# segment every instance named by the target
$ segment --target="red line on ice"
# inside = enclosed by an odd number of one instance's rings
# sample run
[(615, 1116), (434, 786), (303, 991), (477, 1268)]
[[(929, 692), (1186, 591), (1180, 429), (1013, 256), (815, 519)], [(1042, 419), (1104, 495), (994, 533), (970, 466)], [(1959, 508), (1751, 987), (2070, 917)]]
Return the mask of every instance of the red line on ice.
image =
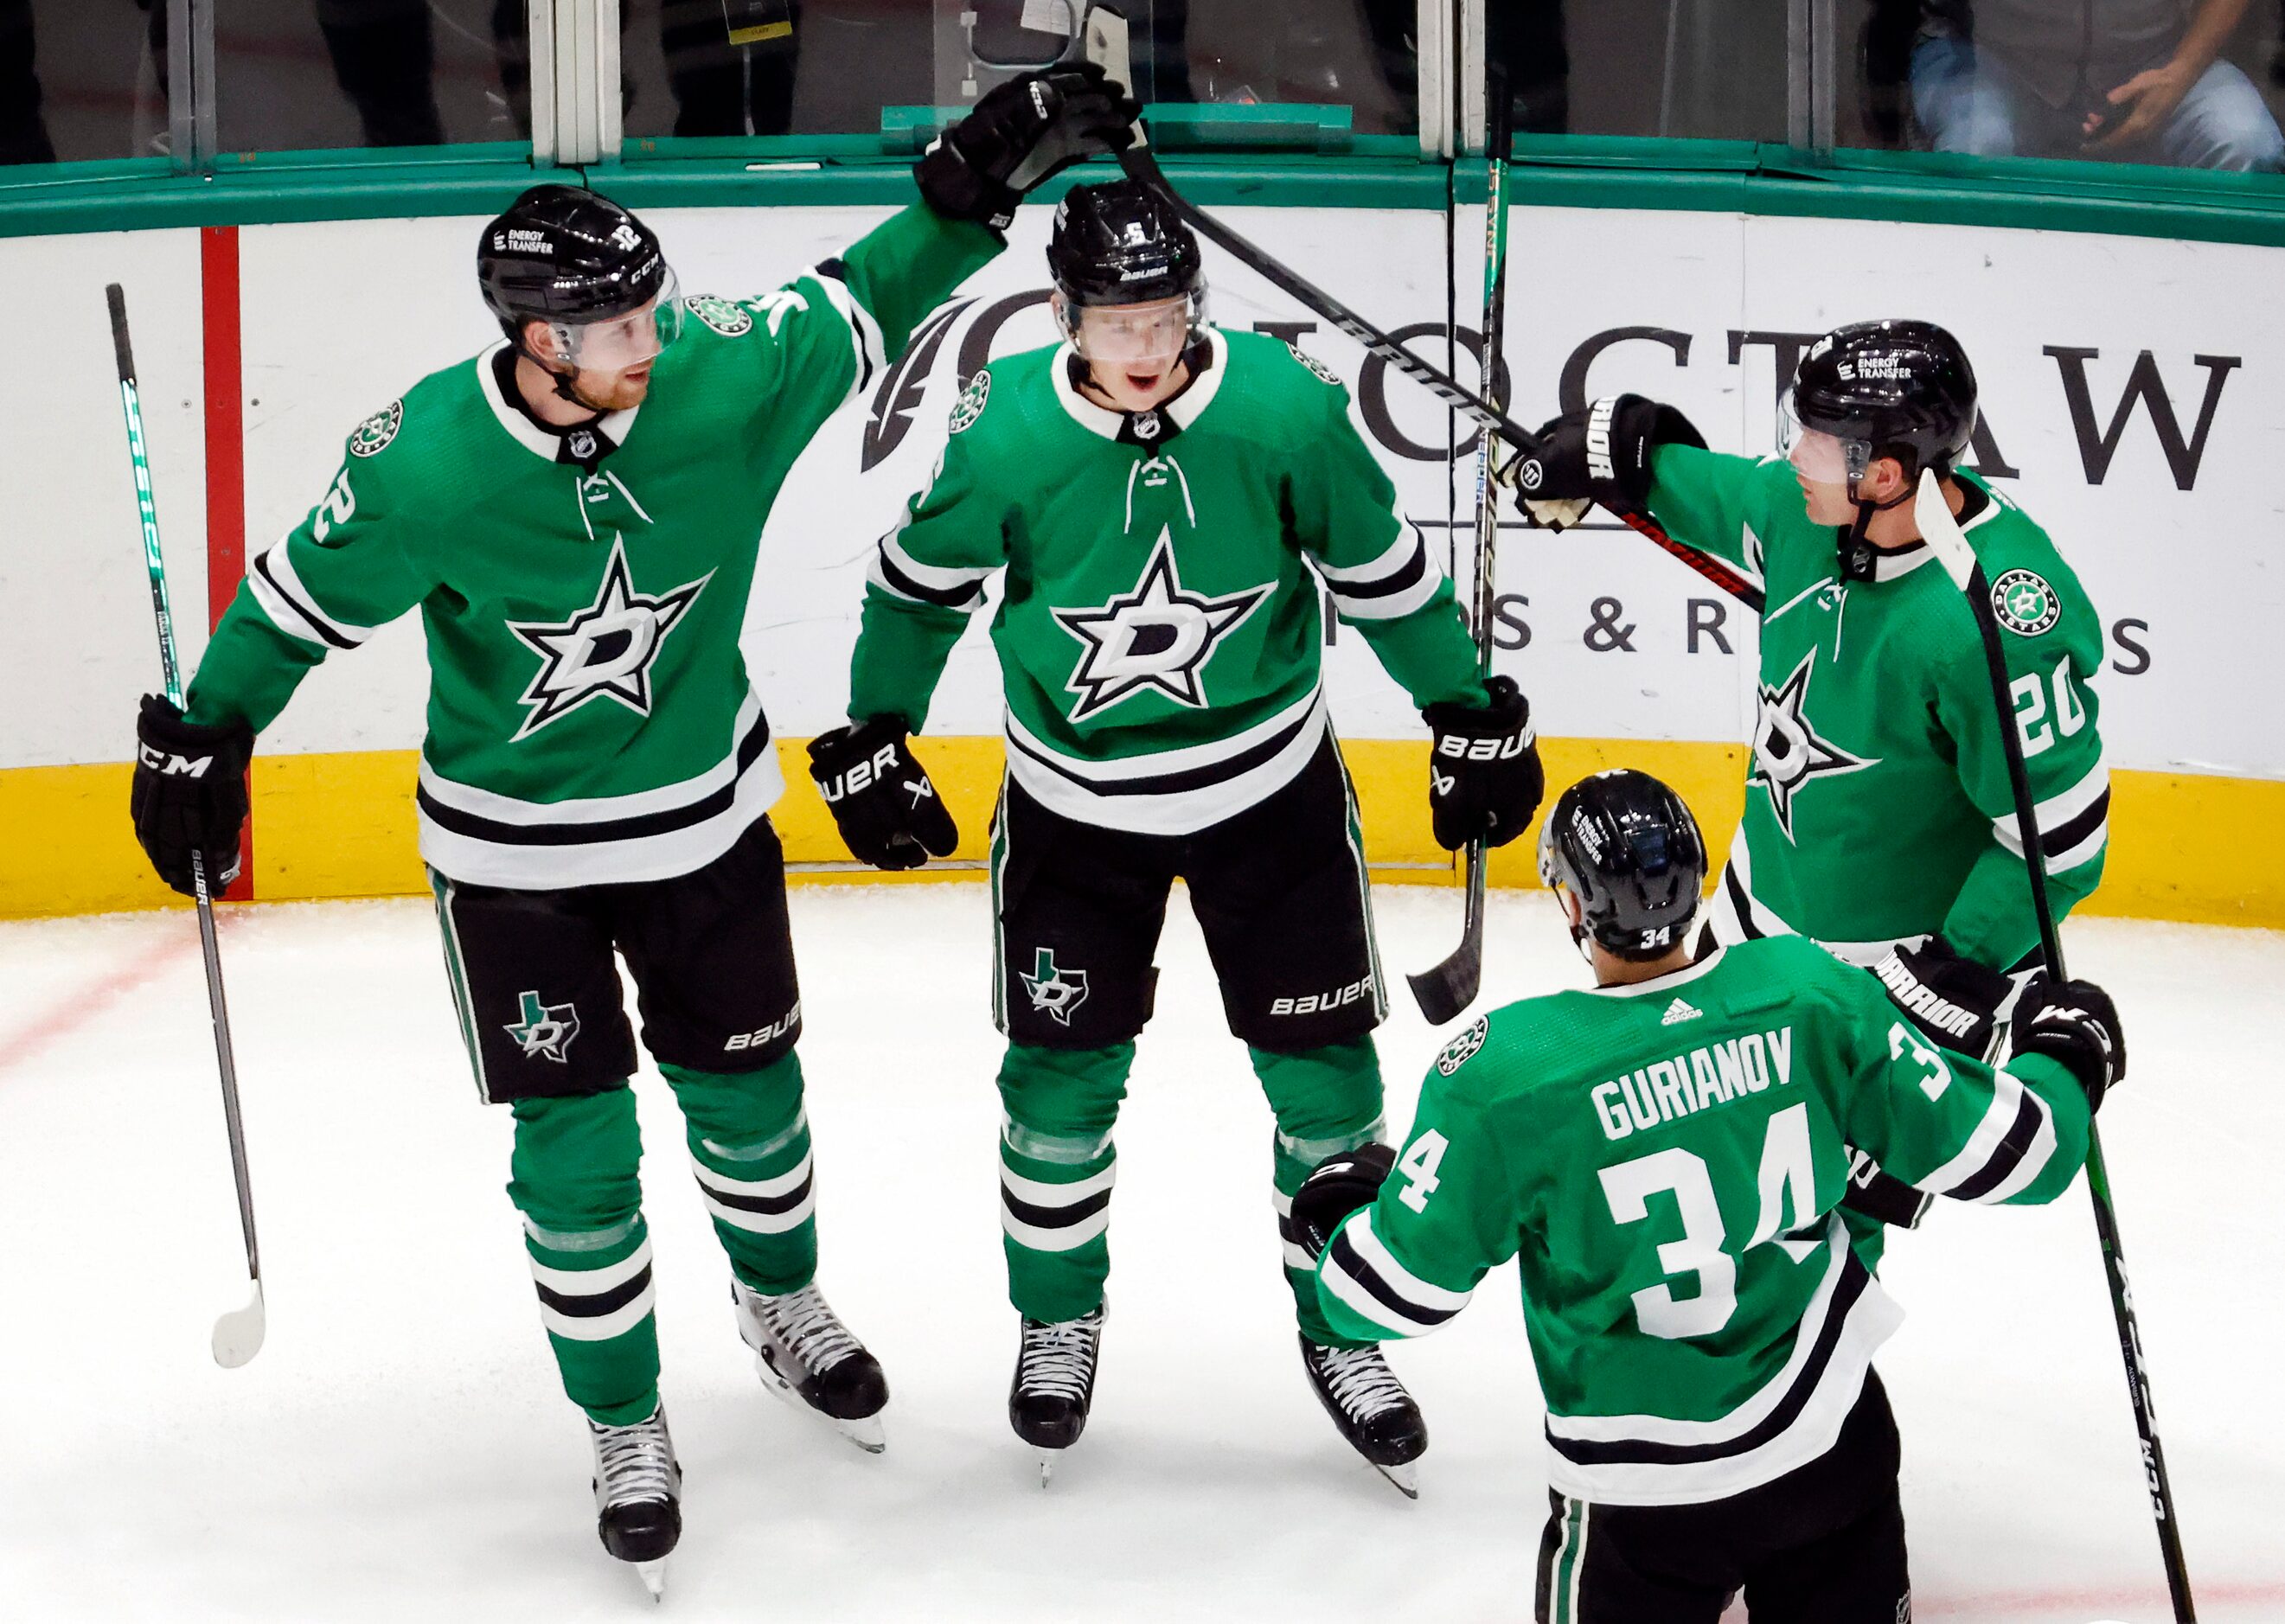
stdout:
[(57, 1040), (88, 1024), (190, 949), (195, 937), (186, 940), (180, 934), (169, 934), (123, 965), (82, 986), (17, 1029), (0, 1033), (0, 1072), (30, 1060)]

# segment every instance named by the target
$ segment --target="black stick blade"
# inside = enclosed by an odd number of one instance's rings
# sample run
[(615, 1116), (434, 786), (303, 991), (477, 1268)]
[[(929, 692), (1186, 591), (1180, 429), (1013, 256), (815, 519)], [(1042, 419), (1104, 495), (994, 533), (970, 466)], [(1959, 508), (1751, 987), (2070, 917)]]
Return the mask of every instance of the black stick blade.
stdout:
[(119, 379), (122, 383), (133, 382), (135, 374), (123, 291), (120, 283), (106, 285), (106, 294)]
[(1407, 981), (1425, 1017), (1433, 1025), (1443, 1025), (1458, 1017), (1476, 999), (1480, 989), (1481, 964), (1481, 936), (1472, 934), (1464, 938), (1449, 957), (1426, 971), (1407, 975)]

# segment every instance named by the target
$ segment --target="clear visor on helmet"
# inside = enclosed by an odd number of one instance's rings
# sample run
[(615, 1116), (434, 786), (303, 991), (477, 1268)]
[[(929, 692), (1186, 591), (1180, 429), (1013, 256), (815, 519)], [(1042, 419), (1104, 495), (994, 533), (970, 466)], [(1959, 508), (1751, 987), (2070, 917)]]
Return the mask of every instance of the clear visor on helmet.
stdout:
[(1864, 476), (1872, 460), (1872, 446), (1861, 440), (1845, 440), (1831, 433), (1804, 426), (1796, 414), (1792, 396), (1788, 392), (1779, 409), (1779, 447), (1800, 476), (1810, 483), (1850, 486)]
[(1171, 365), (1189, 345), (1204, 315), (1203, 293), (1132, 305), (1064, 307), (1064, 326), (1079, 355), (1088, 361), (1123, 365)]
[(554, 323), (549, 327), (559, 358), (577, 370), (608, 373), (624, 371), (654, 359), (680, 335), (685, 314), (675, 275), (670, 267), (657, 295), (639, 307), (618, 316), (580, 324)]

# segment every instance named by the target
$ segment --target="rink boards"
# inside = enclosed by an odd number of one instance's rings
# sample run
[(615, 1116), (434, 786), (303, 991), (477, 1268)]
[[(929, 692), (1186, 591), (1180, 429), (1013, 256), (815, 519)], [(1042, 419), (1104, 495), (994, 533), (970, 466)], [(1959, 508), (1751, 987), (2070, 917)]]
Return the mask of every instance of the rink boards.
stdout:
[[(2105, 618), (2108, 667), (2097, 686), (2116, 781), (2111, 865), (2096, 911), (2285, 925), (2285, 724), (2268, 692), (2269, 650), (2285, 611), (2272, 473), (2285, 459), (2273, 249), (2152, 238), (1676, 211), (1525, 208), (1513, 223), (1508, 350), (1518, 415), (1530, 420), (1575, 397), (1632, 389), (1676, 401), (1722, 450), (1769, 446), (1779, 382), (1804, 338), (1845, 319), (1908, 313), (1953, 326), (1977, 360), (1987, 409), (1975, 465), (2047, 524)], [(342, 434), (424, 373), (475, 352), (493, 335), (468, 276), (476, 220), (442, 216), (0, 240), (16, 284), (49, 290), (21, 371), (46, 391), (0, 471), (19, 523), (0, 563), (11, 609), (0, 675), (19, 699), (0, 737), (0, 822), (20, 836), (0, 883), (0, 915), (157, 905), (124, 818), (133, 700), (156, 673), (99, 290), (113, 279), (128, 286), (177, 612), (191, 655), (255, 550), (298, 522), (339, 465)], [(1592, 530), (1558, 538), (1510, 528), (1501, 545), (1497, 661), (1531, 692), (1554, 778), (1625, 761), (1673, 778), (1720, 843), (1736, 816), (1753, 710), (1752, 625), (1695, 576), (1626, 534)], [(745, 644), (793, 784), (777, 815), (797, 863), (846, 862), (801, 768), (798, 741), (839, 720), (867, 553), (932, 466), (958, 380), (978, 363), (1051, 340), (1040, 257), (1048, 215), (1036, 208), (905, 359), (836, 419), (796, 469), (766, 533)], [(262, 742), (248, 894), (274, 898), (419, 890), (409, 791), (426, 688), (418, 626), (407, 619), (317, 671)], [(1466, 559), (1473, 513), (1473, 456), (1448, 472), (1445, 412), (1235, 265), (1210, 255), (1213, 320), (1280, 332), (1341, 375), (1410, 517)], [(1433, 211), (1261, 208), (1227, 210), (1240, 229), (1443, 360), (1444, 220)], [(1346, 631), (1326, 650), (1334, 713), (1360, 785), (1371, 859), (1388, 878), (1448, 879), (1425, 828), (1422, 731), (1407, 701)], [(654, 216), (687, 292), (742, 295), (780, 283), (880, 219), (880, 208), (660, 209)], [(946, 785), (975, 859), (998, 769), (996, 679), (987, 643), (973, 633), (953, 656), (922, 751)], [(1457, 310), (1474, 326), (1477, 232), (1463, 210)], [(1497, 883), (1530, 883), (1527, 845), (1494, 864)]]

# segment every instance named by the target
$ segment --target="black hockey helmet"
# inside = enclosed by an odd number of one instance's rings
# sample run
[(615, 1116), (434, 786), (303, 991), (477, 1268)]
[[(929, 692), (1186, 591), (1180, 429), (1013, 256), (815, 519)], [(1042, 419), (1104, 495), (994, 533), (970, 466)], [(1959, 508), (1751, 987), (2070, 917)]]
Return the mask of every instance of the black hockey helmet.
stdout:
[(1073, 187), (1058, 206), (1047, 254), (1051, 279), (1069, 307), (1141, 304), (1187, 295), (1202, 305), (1205, 284), (1203, 260), (1196, 237), (1156, 190), (1124, 178), (1117, 182)]
[(605, 197), (578, 187), (549, 183), (529, 189), (483, 230), (476, 264), (485, 300), (513, 341), (521, 344), (523, 324), (535, 318), (546, 322), (566, 339), (577, 328), (627, 315), (656, 298), (660, 305), (663, 326), (676, 318), (674, 279), (657, 236), (631, 212)]
[(1635, 770), (1617, 769), (1593, 774), (1566, 789), (1543, 823), (1538, 851), (1539, 874), (1551, 890), (1567, 890), (1580, 900), (1582, 917), (1573, 938), (1587, 936), (1617, 957), (1638, 961), (1658, 958), (1679, 944), (1697, 913), (1708, 866), (1705, 847), (1695, 820), (1676, 792), (1658, 779)]
[(1786, 406), (1797, 428), (1830, 434), (1843, 443), (1851, 490), (1876, 457), (1896, 457), (1911, 482), (1925, 468), (1946, 476), (1970, 443), (1978, 416), (1975, 377), (1963, 347), (1949, 331), (1925, 320), (1889, 319), (1846, 325), (1818, 339), (1800, 362)]

